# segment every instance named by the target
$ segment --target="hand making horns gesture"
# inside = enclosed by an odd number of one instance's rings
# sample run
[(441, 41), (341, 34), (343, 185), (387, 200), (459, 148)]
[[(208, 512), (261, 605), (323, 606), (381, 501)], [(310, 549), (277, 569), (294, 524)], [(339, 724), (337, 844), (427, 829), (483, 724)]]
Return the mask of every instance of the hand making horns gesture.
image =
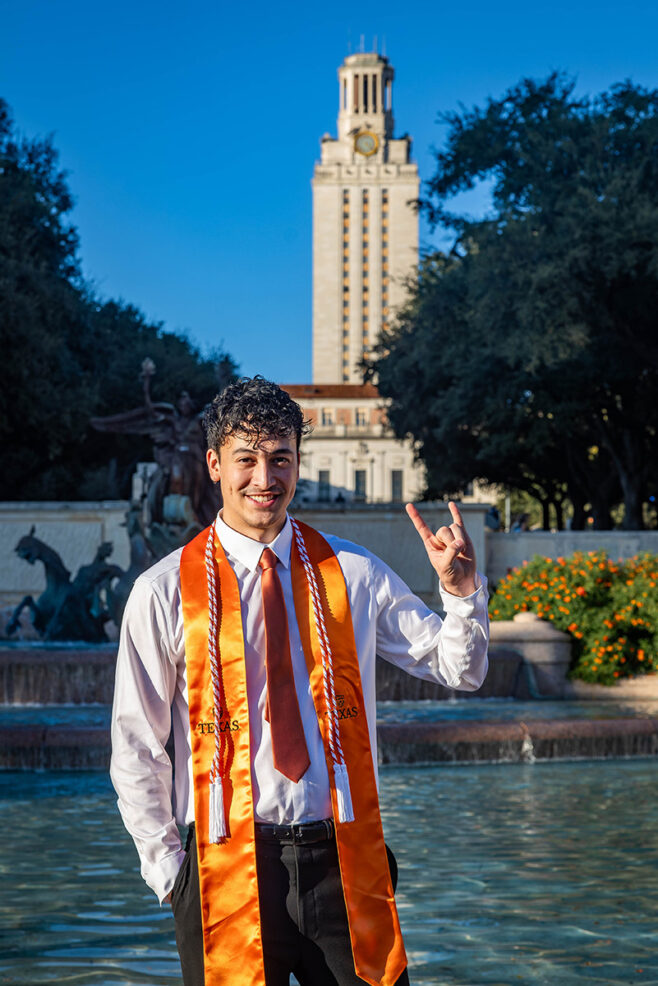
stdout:
[(449, 593), (459, 596), (467, 596), (476, 591), (475, 578), (476, 567), (474, 547), (466, 529), (458, 507), (453, 501), (448, 504), (453, 522), (448, 526), (441, 526), (434, 535), (412, 503), (406, 504), (406, 510), (425, 545), (429, 560), (439, 577), (442, 585)]

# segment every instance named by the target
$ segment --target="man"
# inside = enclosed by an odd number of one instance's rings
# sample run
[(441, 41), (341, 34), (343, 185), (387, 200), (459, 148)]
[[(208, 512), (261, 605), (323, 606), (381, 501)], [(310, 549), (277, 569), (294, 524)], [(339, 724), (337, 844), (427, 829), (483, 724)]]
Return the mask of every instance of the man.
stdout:
[[(139, 577), (127, 605), (121, 634), (114, 705), (112, 775), (124, 821), (137, 846), (143, 876), (162, 901), (172, 901), (185, 986), (288, 986), (292, 972), (303, 986), (404, 986), (409, 980), (394, 900), (394, 861), (383, 842), (376, 787), (375, 664), (377, 654), (418, 676), (470, 691), (479, 687), (487, 670), (487, 594), (476, 573), (474, 552), (457, 507), (451, 503), (452, 523), (433, 534), (412, 505), (406, 507), (440, 580), (446, 618), (443, 624), (380, 559), (355, 544), (316, 532), (286, 514), (299, 474), (299, 445), (305, 426), (300, 407), (277, 386), (259, 377), (230, 384), (206, 410), (207, 464), (212, 481), (222, 484), (223, 508), (212, 527)], [(182, 849), (177, 825), (189, 826), (186, 849)], [(175, 769), (164, 746), (172, 732)]]

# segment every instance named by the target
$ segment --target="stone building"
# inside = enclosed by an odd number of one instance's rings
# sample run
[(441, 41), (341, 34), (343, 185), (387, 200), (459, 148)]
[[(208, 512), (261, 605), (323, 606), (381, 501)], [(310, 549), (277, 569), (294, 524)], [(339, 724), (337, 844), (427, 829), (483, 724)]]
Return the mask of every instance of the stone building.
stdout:
[(375, 503), (404, 502), (418, 499), (422, 493), (424, 481), (423, 468), (414, 461), (410, 447), (395, 440), (387, 426), (383, 404), (374, 385), (355, 384), (316, 384), (286, 385), (286, 389), (302, 407), (313, 428), (312, 433), (303, 441), (300, 478), (306, 481), (300, 485), (300, 499), (341, 502), (354, 501)]
[(313, 178), (313, 384), (284, 386), (303, 407), (314, 426), (312, 435), (305, 439), (301, 466), (302, 496), (312, 500), (358, 500), (366, 502), (393, 502), (418, 498), (423, 489), (423, 470), (415, 462), (409, 445), (396, 441), (386, 423), (384, 404), (373, 385), (364, 385), (361, 363), (406, 295), (405, 283), (418, 261), (418, 217), (413, 205), (419, 194), (418, 168), (411, 160), (411, 140), (407, 135), (395, 138), (392, 102), (393, 67), (383, 55), (362, 52), (348, 56), (338, 70), (339, 98), (337, 138), (325, 134)]

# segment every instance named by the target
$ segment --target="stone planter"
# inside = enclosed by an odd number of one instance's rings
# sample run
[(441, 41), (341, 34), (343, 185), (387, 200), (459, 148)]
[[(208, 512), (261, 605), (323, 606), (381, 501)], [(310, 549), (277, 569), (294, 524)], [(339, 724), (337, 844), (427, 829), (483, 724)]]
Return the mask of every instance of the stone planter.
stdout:
[(568, 634), (558, 630), (549, 622), (541, 620), (534, 613), (524, 612), (516, 615), (512, 621), (492, 621), (490, 625), (490, 645), (516, 651), (521, 655), (530, 673), (531, 692), (536, 689), (537, 694), (528, 697), (545, 697), (560, 698), (565, 697), (568, 689), (567, 675), (571, 660), (571, 640)]

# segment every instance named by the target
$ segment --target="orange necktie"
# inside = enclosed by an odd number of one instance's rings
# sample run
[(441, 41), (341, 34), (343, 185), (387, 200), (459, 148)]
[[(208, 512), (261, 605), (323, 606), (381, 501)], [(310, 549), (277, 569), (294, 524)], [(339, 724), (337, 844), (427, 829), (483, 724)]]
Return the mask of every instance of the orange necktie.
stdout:
[(265, 629), (267, 686), (268, 692), (266, 718), (270, 721), (274, 767), (294, 782), (298, 782), (310, 764), (295, 687), (290, 651), (286, 608), (280, 581), (276, 571), (277, 557), (271, 549), (265, 547), (259, 562), (261, 570), (262, 609)]

